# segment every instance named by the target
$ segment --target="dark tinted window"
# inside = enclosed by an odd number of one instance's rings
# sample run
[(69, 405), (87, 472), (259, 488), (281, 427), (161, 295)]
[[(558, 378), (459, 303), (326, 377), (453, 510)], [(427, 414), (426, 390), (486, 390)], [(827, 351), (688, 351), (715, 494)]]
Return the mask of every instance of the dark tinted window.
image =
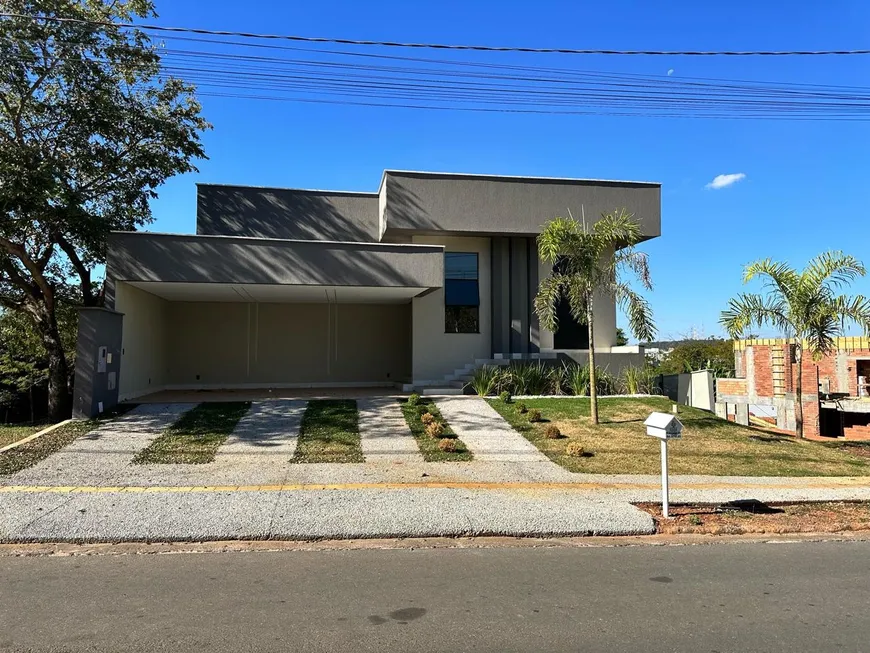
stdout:
[(478, 255), (473, 253), (446, 252), (445, 257), (445, 331), (452, 333), (479, 333), (479, 308)]

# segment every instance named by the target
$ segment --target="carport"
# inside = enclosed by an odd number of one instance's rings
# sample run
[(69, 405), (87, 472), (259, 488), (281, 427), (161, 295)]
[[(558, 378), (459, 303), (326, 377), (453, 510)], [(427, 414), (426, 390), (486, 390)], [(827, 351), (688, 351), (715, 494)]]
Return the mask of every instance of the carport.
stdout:
[(77, 415), (91, 415), (118, 402), (166, 390), (211, 390), (388, 386), (411, 378), (411, 299), (443, 286), (443, 248), (439, 246), (256, 239), (218, 236), (185, 236), (141, 233), (116, 233), (109, 240), (106, 310), (82, 311), (78, 353), (84, 359), (77, 367), (75, 409)]

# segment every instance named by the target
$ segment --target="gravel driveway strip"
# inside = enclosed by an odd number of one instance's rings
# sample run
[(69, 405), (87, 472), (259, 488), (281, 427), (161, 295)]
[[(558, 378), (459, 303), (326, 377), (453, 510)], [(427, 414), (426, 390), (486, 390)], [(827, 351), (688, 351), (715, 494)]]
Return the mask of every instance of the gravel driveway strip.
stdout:
[(400, 405), (394, 397), (379, 397), (358, 400), (359, 420), (359, 428), (362, 448), (366, 462), (379, 463), (408, 463), (423, 462), (423, 457), (402, 413)]
[(141, 450), (147, 446), (182, 415), (197, 404), (144, 404), (80, 437), (64, 448), (34, 466), (2, 479), (2, 485), (115, 485), (115, 478), (129, 468), (132, 458)]
[(286, 463), (295, 453), (302, 417), (307, 404), (305, 400), (271, 400), (253, 403), (247, 414), (239, 421), (233, 432), (218, 450), (215, 462), (232, 462), (236, 464), (254, 464), (258, 465)]
[(485, 400), (475, 397), (457, 397), (440, 397), (435, 401), (442, 415), (460, 439), (464, 441), (473, 454), (476, 461), (485, 462), (523, 462), (546, 463), (558, 467), (525, 438), (514, 430)]

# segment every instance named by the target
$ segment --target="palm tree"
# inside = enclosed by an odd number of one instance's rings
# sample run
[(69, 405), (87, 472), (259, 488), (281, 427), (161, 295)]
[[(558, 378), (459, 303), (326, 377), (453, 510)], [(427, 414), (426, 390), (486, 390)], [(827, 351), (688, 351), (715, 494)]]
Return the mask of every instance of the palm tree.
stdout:
[(622, 279), (626, 271), (632, 273), (644, 288), (652, 290), (647, 254), (636, 250), (635, 246), (644, 239), (640, 224), (623, 209), (616, 212), (604, 214), (591, 228), (585, 221), (577, 222), (569, 210), (569, 218), (557, 218), (546, 224), (537, 239), (540, 259), (553, 265), (552, 273), (541, 282), (534, 302), (535, 310), (543, 327), (553, 332), (558, 330), (557, 305), (562, 298), (567, 300), (572, 318), (588, 326), (591, 417), (594, 424), (599, 424), (596, 377), (593, 303), (596, 295), (612, 296), (627, 315), (630, 329), (639, 340), (652, 340), (656, 334), (650, 306), (647, 301)]
[(830, 251), (813, 258), (802, 272), (798, 272), (786, 263), (766, 259), (753, 262), (745, 268), (743, 280), (745, 284), (756, 278), (764, 279), (764, 294), (742, 294), (730, 300), (728, 310), (721, 312), (720, 323), (733, 338), (740, 338), (746, 329), (753, 327), (771, 326), (793, 342), (798, 373), (795, 381), (796, 401), (795, 415), (797, 436), (803, 438), (802, 381), (801, 365), (803, 348), (806, 347), (816, 361), (836, 350), (835, 337), (843, 334), (847, 323), (854, 323), (870, 334), (870, 301), (862, 295), (850, 296), (838, 294), (843, 287), (866, 274), (865, 266), (853, 257), (838, 251)]

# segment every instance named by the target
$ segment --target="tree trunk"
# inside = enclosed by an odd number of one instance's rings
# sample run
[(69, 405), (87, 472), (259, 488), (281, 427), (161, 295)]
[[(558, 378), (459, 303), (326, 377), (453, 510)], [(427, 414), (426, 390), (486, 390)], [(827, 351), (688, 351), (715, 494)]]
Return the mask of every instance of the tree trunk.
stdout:
[(589, 355), (590, 413), (592, 423), (596, 425), (599, 424), (596, 369), (594, 345), (593, 311), (592, 306), (592, 297), (587, 297), (587, 318)]
[(799, 343), (795, 347), (797, 370), (797, 375), (795, 381), (795, 393), (796, 397), (795, 414), (796, 434), (798, 438), (803, 439), (804, 435), (803, 426), (802, 388), (802, 349)]
[(68, 366), (53, 307), (53, 297), (48, 297), (47, 302), (38, 307), (36, 313), (38, 314), (37, 323), (43, 345), (46, 351), (49, 369), (48, 382), (48, 416), (52, 422), (58, 422), (69, 418), (71, 414), (71, 405), (68, 384)]

